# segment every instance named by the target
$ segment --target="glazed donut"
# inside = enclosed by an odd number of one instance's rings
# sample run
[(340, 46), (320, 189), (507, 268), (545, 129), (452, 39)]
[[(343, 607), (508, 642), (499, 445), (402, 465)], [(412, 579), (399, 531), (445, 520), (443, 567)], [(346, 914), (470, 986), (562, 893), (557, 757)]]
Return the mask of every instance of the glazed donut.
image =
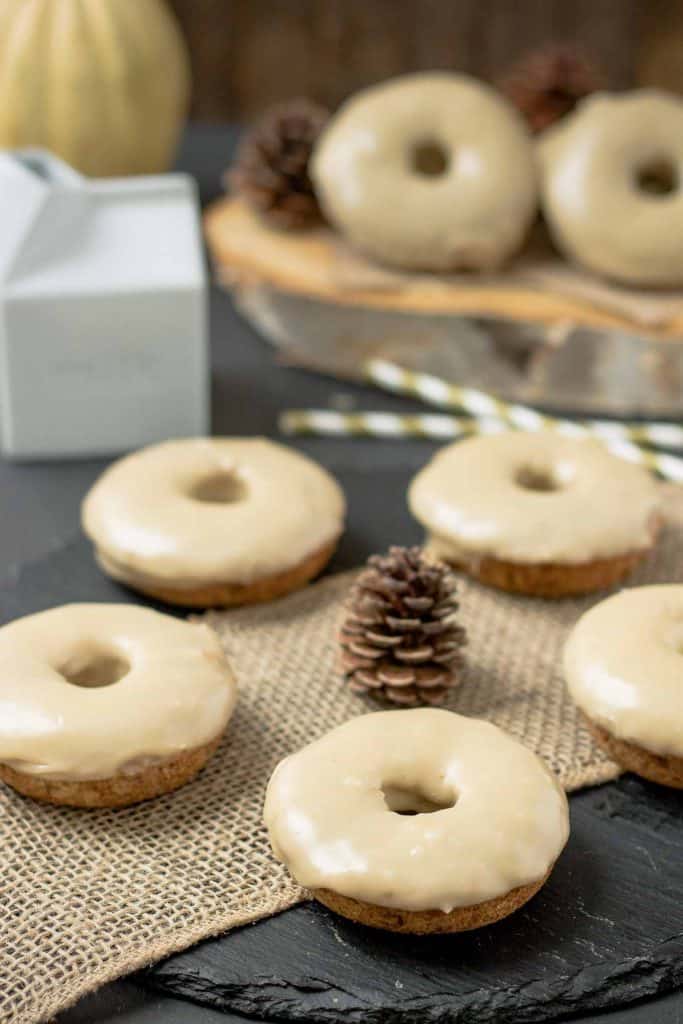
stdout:
[(539, 145), (543, 212), (553, 238), (561, 252), (592, 271), (626, 284), (659, 286), (683, 284), (683, 99), (655, 90), (640, 90), (623, 94), (597, 94), (584, 101), (575, 112), (543, 136)]
[(318, 198), (329, 220), (357, 247), (383, 263), (409, 268), (437, 270), (467, 269), (486, 270), (496, 268), (520, 246), (536, 209), (537, 191), (533, 146), (520, 116), (490, 87), (467, 76), (444, 72), (409, 74), (369, 88), (352, 97), (329, 122), (315, 148), (310, 169)]
[(280, 763), (269, 782), (265, 804), (265, 819), (275, 855), (319, 901), (352, 920), (394, 931), (417, 933), (464, 931), (497, 921), (527, 901), (543, 885), (566, 842), (569, 828), (566, 796), (539, 758), (492, 724), (443, 710), (423, 708), (373, 713), (352, 719)]
[(99, 563), (107, 574), (156, 599), (183, 606), (237, 605), (269, 600), (300, 587), (324, 568), (335, 548), (343, 527), (345, 507), (342, 492), (329, 473), (300, 453), (265, 439), (203, 438), (167, 442), (141, 450), (114, 463), (95, 484), (83, 501), (82, 526), (94, 544)]
[(628, 573), (654, 544), (659, 525), (659, 490), (650, 472), (613, 455), (598, 441), (565, 437), (553, 432), (509, 432), (473, 438), (443, 448), (414, 479), (409, 490), (409, 505), (414, 515), (429, 531), (429, 549), (436, 556), (459, 567), (483, 583), (505, 590), (536, 596), (559, 597), (584, 593), (611, 586)]
[(83, 807), (122, 807), (180, 787), (201, 769), (218, 744), (236, 703), (236, 684), (217, 637), (205, 626), (190, 624), (145, 608), (128, 605), (79, 604), (59, 607), (17, 620), (0, 629), (0, 778), (22, 794), (51, 803)]
[(579, 619), (566, 644), (564, 654), (564, 670), (570, 694), (583, 713), (591, 730), (613, 758), (625, 768), (661, 784), (683, 789), (683, 584), (662, 584), (624, 590), (593, 607)]

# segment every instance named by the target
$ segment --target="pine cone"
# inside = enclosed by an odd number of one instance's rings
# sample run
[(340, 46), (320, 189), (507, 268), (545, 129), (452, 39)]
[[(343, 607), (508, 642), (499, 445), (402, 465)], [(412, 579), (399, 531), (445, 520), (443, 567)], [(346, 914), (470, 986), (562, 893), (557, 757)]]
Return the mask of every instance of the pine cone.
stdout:
[(499, 83), (499, 87), (524, 116), (532, 132), (537, 133), (544, 130), (572, 111), (582, 98), (606, 86), (604, 78), (598, 66), (580, 50), (569, 45), (554, 44), (526, 55)]
[(269, 223), (281, 228), (293, 230), (308, 227), (322, 217), (308, 169), (309, 161), (314, 144), (329, 116), (329, 110), (305, 99), (299, 99), (272, 107), (248, 133), (239, 147), (235, 163), (228, 176), (230, 186), (241, 194), (250, 205), (264, 216)]
[(455, 576), (446, 565), (426, 561), (421, 548), (390, 547), (388, 555), (372, 557), (352, 588), (346, 604), (347, 613), (339, 634), (341, 670), (353, 691), (362, 693), (367, 692), (402, 705), (435, 704), (442, 702), (449, 688), (457, 685), (463, 661), (462, 649), (466, 642), (465, 629), (454, 621), (458, 607)]

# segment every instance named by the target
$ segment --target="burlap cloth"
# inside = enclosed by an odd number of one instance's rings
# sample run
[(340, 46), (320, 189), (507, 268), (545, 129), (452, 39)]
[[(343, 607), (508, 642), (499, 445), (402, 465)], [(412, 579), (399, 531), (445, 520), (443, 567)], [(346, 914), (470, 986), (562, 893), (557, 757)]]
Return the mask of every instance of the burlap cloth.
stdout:
[[(260, 814), (266, 781), (278, 760), (343, 720), (371, 709), (371, 705), (347, 691), (334, 676), (334, 628), (351, 576), (332, 577), (275, 604), (207, 617), (222, 637), (236, 667), (240, 683), (240, 703), (221, 748), (199, 779), (178, 793), (123, 811), (76, 811), (39, 805), (0, 786), (0, 1022), (14, 1024), (44, 1020), (95, 987), (213, 934), (274, 914), (306, 897), (271, 856)], [(565, 635), (589, 601), (544, 602), (508, 597), (467, 582), (462, 583), (462, 617), (470, 634), (468, 673), (447, 706), (462, 713), (489, 718), (541, 754), (569, 790), (614, 779), (619, 770), (597, 749), (580, 723), (562, 684), (559, 658)], [(683, 533), (670, 524), (655, 553), (633, 578), (633, 583), (683, 579)]]

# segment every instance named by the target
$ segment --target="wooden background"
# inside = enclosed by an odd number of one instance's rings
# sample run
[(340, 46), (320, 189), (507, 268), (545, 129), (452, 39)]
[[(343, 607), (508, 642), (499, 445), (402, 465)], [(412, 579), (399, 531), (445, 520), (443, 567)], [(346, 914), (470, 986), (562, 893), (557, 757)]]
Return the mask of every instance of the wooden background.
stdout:
[(522, 54), (549, 41), (578, 42), (596, 58), (614, 88), (640, 83), (661, 85), (683, 92), (683, 0), (169, 0), (180, 20), (189, 44), (194, 72), (194, 116), (203, 119), (246, 118), (276, 100), (304, 94), (333, 105), (359, 87), (407, 70), (422, 68), (457, 68), (494, 80)]

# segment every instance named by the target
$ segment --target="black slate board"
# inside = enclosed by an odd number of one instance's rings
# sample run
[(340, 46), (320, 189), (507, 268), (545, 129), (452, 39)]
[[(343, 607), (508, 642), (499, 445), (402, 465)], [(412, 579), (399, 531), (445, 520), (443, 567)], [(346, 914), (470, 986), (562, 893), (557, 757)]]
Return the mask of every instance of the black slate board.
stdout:
[(548, 884), (528, 906), (507, 920), (476, 933), (421, 939), (396, 936), (353, 925), (313, 903), (304, 905), (271, 920), (178, 955), (145, 973), (146, 984), (216, 1007), (275, 1021), (409, 1024), (413, 1022), (479, 1024), (552, 1020), (592, 1009), (609, 1008), (683, 985), (683, 834), (680, 795), (630, 778), (571, 798), (572, 837)]
[[(479, 1024), (552, 1020), (638, 1000), (683, 985), (683, 830), (680, 794), (627, 778), (615, 784), (572, 797), (572, 837), (547, 887), (525, 908), (506, 921), (482, 931), (461, 936), (419, 939), (394, 936), (352, 925), (311, 903), (178, 955), (138, 976), (140, 984), (218, 1008), (272, 1021), (337, 1022), (463, 1022)], [(88, 543), (80, 537), (33, 564), (25, 565), (0, 588), (0, 623), (59, 603), (77, 600), (134, 601), (135, 595), (105, 578), (95, 567)], [(338, 568), (351, 564), (382, 542), (374, 537), (355, 538), (351, 529), (336, 561)], [(382, 497), (389, 514), (403, 491), (405, 470), (383, 473)], [(346, 473), (347, 491), (362, 487), (369, 470)]]

